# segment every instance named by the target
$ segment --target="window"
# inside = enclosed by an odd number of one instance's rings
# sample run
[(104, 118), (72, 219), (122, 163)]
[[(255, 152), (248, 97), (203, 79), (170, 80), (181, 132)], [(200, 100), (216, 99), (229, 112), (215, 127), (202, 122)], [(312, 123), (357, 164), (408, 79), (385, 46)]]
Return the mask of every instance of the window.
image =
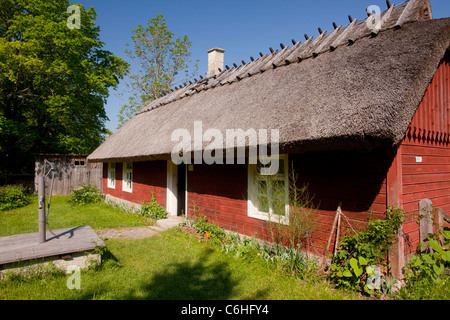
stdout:
[(132, 192), (133, 171), (133, 163), (131, 162), (127, 162), (123, 163), (123, 176), (122, 181), (123, 179), (122, 187), (123, 191), (130, 192)]
[(75, 166), (83, 166), (85, 165), (85, 161), (81, 160), (75, 160), (74, 163)]
[(108, 163), (108, 181), (107, 185), (109, 189), (110, 188), (115, 189), (116, 171), (115, 173), (116, 166), (115, 168), (115, 163)]
[(258, 160), (258, 164), (249, 164), (248, 177), (248, 216), (259, 219), (285, 224), (289, 224), (289, 219), (288, 215), (289, 211), (288, 196), (289, 192), (288, 179), (288, 166), (287, 155), (280, 155), (278, 159), (270, 159), (273, 161), (278, 161), (278, 171), (268, 175), (263, 175), (262, 169), (269, 170), (274, 168), (270, 168), (271, 163), (263, 164), (264, 158)]

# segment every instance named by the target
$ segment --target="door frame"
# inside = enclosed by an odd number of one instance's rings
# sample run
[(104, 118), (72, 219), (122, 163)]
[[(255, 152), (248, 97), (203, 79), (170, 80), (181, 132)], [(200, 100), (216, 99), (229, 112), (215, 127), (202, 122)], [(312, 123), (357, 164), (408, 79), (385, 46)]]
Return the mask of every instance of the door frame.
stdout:
[[(170, 160), (167, 160), (167, 183), (166, 210), (169, 216), (178, 216), (181, 211), (178, 207), (178, 203), (179, 193), (183, 191), (185, 201), (182, 210), (186, 216), (187, 192), (187, 174), (186, 165), (184, 164), (177, 165)], [(185, 166), (184, 175), (185, 173), (184, 186), (178, 186), (178, 180), (179, 166)]]

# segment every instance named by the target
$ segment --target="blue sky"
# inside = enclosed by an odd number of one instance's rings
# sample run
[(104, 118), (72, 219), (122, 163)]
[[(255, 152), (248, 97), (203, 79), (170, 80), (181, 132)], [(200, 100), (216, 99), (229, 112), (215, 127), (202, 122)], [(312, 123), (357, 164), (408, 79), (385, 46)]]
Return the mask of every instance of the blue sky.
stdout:
[[(240, 64), (242, 60), (249, 62), (250, 56), (259, 57), (259, 52), (268, 53), (270, 48), (279, 49), (279, 44), (291, 45), (291, 39), (304, 42), (304, 33), (318, 37), (318, 26), (325, 30), (333, 30), (332, 24), (333, 20), (339, 25), (347, 25), (349, 13), (353, 18), (362, 19), (366, 17), (365, 8), (371, 5), (377, 5), (383, 10), (387, 9), (385, 0), (239, 0), (189, 0), (77, 0), (87, 8), (94, 7), (98, 15), (96, 22), (101, 28), (101, 40), (106, 43), (105, 48), (130, 63), (124, 52), (126, 48), (125, 44), (131, 42), (131, 30), (140, 25), (145, 25), (148, 20), (159, 14), (163, 15), (170, 31), (177, 36), (187, 35), (192, 42), (192, 58), (199, 61), (199, 74), (203, 75), (207, 70), (207, 49), (218, 47), (225, 49), (225, 65)], [(122, 91), (123, 79), (117, 90), (111, 90), (105, 109), (110, 120), (106, 122), (106, 127), (113, 132), (116, 131), (121, 101), (117, 94)], [(450, 0), (430, 0), (434, 18), (443, 18), (450, 17)], [(391, 3), (400, 4), (404, 0), (396, 1), (391, 0)]]

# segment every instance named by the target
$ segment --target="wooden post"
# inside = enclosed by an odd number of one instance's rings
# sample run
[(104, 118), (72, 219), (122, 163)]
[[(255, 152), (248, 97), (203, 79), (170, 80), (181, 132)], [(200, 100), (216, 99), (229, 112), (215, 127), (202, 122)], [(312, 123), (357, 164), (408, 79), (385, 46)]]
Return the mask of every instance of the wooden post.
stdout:
[(341, 214), (341, 204), (339, 204), (337, 211), (338, 217), (337, 226), (337, 230), (335, 242), (333, 254), (333, 258), (335, 256), (339, 245), (340, 230)]
[(327, 244), (326, 248), (323, 254), (324, 256), (324, 257), (321, 263), (319, 270), (322, 268), (325, 263), (329, 250), (331, 243), (332, 237), (335, 231), (338, 218), (341, 215), (339, 214), (341, 203), (339, 203), (338, 209), (336, 212), (335, 217), (333, 222), (332, 227)]
[(432, 205), (432, 201), (428, 199), (423, 199), (419, 201), (419, 223), (420, 227), (419, 232), (419, 242), (422, 243), (428, 243), (428, 238), (427, 238), (429, 233), (433, 233), (432, 213), (433, 209)]
[[(443, 209), (439, 208), (434, 208), (433, 211), (433, 222), (435, 226), (436, 229), (435, 230), (436, 233), (442, 232), (445, 224), (444, 219), (444, 214)], [(439, 235), (440, 241), (442, 244), (444, 239), (443, 235), (442, 234), (440, 237)]]
[(38, 212), (39, 234), (39, 243), (44, 243), (46, 240), (46, 227), (45, 206), (45, 186), (44, 177), (45, 176), (42, 175), (38, 176)]

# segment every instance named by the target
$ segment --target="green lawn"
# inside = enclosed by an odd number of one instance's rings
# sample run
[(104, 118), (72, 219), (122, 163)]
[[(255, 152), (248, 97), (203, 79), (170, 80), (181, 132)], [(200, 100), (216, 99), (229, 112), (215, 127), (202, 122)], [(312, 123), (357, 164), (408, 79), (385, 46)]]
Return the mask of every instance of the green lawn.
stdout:
[[(84, 225), (89, 225), (94, 229), (122, 227), (123, 226), (143, 226), (152, 224), (151, 221), (132, 213), (125, 213), (117, 208), (113, 208), (105, 203), (100, 203), (82, 206), (73, 206), (68, 203), (68, 197), (64, 196), (53, 196), (51, 203), (49, 215), (49, 225), (51, 229), (65, 228)], [(28, 206), (7, 211), (0, 211), (0, 236), (5, 236), (23, 233), (38, 232), (38, 213), (37, 198), (35, 195)]]
[(216, 245), (199, 240), (192, 235), (188, 236), (174, 229), (153, 237), (141, 240), (106, 240), (107, 247), (112, 255), (102, 267), (81, 273), (81, 290), (68, 289), (66, 285), (68, 275), (56, 275), (26, 280), (20, 278), (0, 283), (0, 299), (142, 299), (167, 300), (234, 299), (238, 300), (249, 299), (275, 299), (279, 300), (312, 299), (348, 299), (357, 298), (356, 295), (333, 289), (327, 284), (301, 281), (293, 277), (272, 270), (264, 264), (231, 257), (221, 252)]
[[(85, 300), (133, 299), (195, 300), (209, 299), (234, 300), (262, 299), (273, 300), (292, 300), (365, 299), (354, 292), (334, 289), (332, 284), (319, 277), (311, 277), (306, 281), (285, 273), (273, 265), (265, 263), (261, 258), (236, 258), (232, 255), (222, 252), (220, 245), (185, 234), (178, 227), (150, 238), (139, 240), (126, 240), (104, 239), (107, 246), (103, 253), (103, 262), (101, 266), (81, 273), (81, 289), (71, 289), (66, 286), (69, 276), (57, 272), (25, 279), (21, 277), (12, 277), (0, 281), (0, 300), (32, 299)], [(106, 228), (150, 225), (155, 222), (132, 213), (127, 213), (103, 203), (81, 206), (70, 206), (67, 197), (53, 197), (49, 220), (52, 229), (89, 225), (95, 230)], [(27, 207), (6, 211), (0, 211), (0, 236), (33, 232), (38, 231), (37, 197)], [(450, 279), (447, 275), (440, 283), (421, 282), (412, 290), (403, 290), (392, 299), (450, 299)]]
[[(150, 238), (139, 240), (122, 240), (106, 239), (107, 250), (101, 267), (81, 273), (81, 290), (67, 288), (68, 275), (55, 274), (27, 279), (18, 277), (0, 282), (0, 299), (167, 299), (237, 299), (279, 299), (284, 300), (307, 299), (359, 299), (357, 294), (333, 289), (331, 285), (323, 281), (302, 281), (292, 276), (284, 274), (279, 270), (273, 270), (261, 260), (253, 260), (249, 261), (223, 253), (218, 245), (183, 233), (176, 228)], [(72, 207), (67, 204), (67, 197), (53, 197), (50, 215), (50, 226), (54, 229), (88, 224), (95, 229), (124, 226), (135, 226), (151, 224), (152, 222), (130, 213), (126, 214), (103, 203), (81, 207)], [(1, 236), (37, 231), (37, 206), (33, 203), (26, 207), (0, 213)]]

